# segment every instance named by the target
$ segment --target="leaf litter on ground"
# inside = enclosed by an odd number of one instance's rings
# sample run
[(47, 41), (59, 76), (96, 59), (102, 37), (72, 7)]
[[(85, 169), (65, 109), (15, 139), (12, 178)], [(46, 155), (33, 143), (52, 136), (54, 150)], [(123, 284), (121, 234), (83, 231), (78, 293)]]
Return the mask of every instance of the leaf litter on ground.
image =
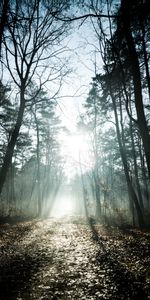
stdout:
[(10, 225), (6, 224), (0, 225), (0, 300), (32, 300), (61, 299), (65, 300), (84, 299), (88, 300), (101, 299), (119, 300), (150, 299), (150, 232), (137, 229), (122, 229), (100, 225), (92, 225), (91, 227), (85, 223), (74, 223), (71, 219), (66, 222), (64, 219), (58, 220), (54, 219), (25, 221)]

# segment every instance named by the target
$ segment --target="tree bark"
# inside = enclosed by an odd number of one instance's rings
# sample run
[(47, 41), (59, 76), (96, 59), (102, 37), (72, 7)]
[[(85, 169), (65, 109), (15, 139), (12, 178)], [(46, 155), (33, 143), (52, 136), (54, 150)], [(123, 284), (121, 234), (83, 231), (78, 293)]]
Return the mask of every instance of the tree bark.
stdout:
[(36, 111), (34, 112), (32, 111), (34, 116), (36, 127), (37, 143), (36, 148), (37, 164), (37, 183), (38, 201), (37, 200), (38, 204), (38, 213), (37, 211), (38, 216), (41, 216), (42, 211), (41, 194), (41, 183), (40, 166), (40, 146), (39, 129), (38, 120), (36, 115)]
[(94, 177), (95, 193), (96, 205), (96, 216), (95, 216), (97, 220), (100, 220), (101, 214), (101, 210), (100, 195), (100, 189), (99, 182), (99, 178), (98, 174), (93, 173), (95, 174), (93, 175)]
[(20, 105), (18, 113), (18, 115), (14, 130), (13, 131), (10, 140), (9, 140), (5, 155), (2, 167), (0, 171), (0, 196), (6, 179), (7, 173), (11, 164), (12, 159), (14, 151), (14, 148), (16, 144), (20, 129), (22, 123), (25, 106), (24, 93), (24, 88), (21, 89), (20, 98)]
[(111, 86), (111, 78), (110, 80), (109, 87), (110, 95), (112, 99), (114, 112), (115, 118), (116, 128), (117, 136), (119, 147), (121, 157), (124, 169), (124, 171), (126, 179), (130, 203), (132, 208), (133, 205), (132, 204), (132, 200), (135, 206), (137, 214), (139, 226), (141, 228), (143, 228), (145, 224), (144, 225), (144, 220), (142, 211), (137, 198), (136, 194), (132, 185), (132, 184), (129, 173), (125, 149), (122, 144), (121, 135), (119, 127), (119, 123), (115, 98), (113, 95), (112, 89)]
[(150, 102), (150, 79), (149, 64), (148, 55), (146, 49), (145, 34), (145, 30), (142, 20), (140, 24), (141, 25), (141, 29), (142, 33), (141, 37), (142, 41), (143, 54), (144, 58), (145, 69), (146, 75), (147, 84), (148, 86), (149, 100)]
[(131, 137), (132, 151), (133, 159), (134, 167), (135, 179), (138, 195), (139, 201), (142, 211), (144, 211), (144, 206), (143, 199), (140, 186), (139, 177), (138, 171), (137, 160), (136, 156), (135, 145), (133, 133), (133, 128), (132, 121), (130, 118), (130, 133)]
[(7, 14), (9, 2), (9, 0), (4, 0), (2, 11), (2, 14), (0, 22), (0, 58), (1, 56), (1, 52), (2, 40), (3, 34), (7, 19)]
[(150, 179), (150, 137), (144, 110), (142, 93), (141, 78), (138, 56), (135, 45), (131, 30), (129, 8), (128, 8), (126, 0), (122, 0), (122, 13), (123, 29), (128, 48), (128, 52), (129, 60), (131, 65), (133, 81), (134, 89), (135, 106), (137, 114), (137, 120), (142, 140), (145, 153), (146, 160), (149, 177)]

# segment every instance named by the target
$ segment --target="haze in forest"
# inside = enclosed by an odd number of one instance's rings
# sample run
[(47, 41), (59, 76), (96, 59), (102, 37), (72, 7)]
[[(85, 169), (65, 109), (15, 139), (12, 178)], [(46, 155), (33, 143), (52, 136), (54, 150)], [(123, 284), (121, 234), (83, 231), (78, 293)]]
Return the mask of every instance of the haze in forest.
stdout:
[(0, 4), (0, 133), (0, 217), (15, 216), (37, 218), (75, 216), (80, 216), (110, 225), (115, 224), (123, 224), (144, 227), (149, 225), (150, 203), (150, 127), (149, 121), (150, 109), (150, 79), (149, 62), (150, 56), (149, 1), (105, 0), (96, 1), (86, 0), (76, 2), (67, 0), (60, 1), (36, 0), (19, 1), (15, 0), (2, 0)]

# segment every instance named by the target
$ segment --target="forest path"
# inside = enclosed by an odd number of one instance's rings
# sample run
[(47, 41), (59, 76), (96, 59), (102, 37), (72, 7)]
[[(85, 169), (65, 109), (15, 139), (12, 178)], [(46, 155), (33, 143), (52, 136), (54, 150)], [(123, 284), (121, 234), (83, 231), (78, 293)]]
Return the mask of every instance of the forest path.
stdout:
[(38, 300), (59, 299), (67, 300), (80, 299), (90, 300), (98, 299), (123, 300), (142, 299), (150, 299), (150, 276), (149, 272), (150, 266), (150, 253), (149, 249), (150, 233), (137, 230), (127, 230), (124, 232), (116, 228), (109, 228), (99, 225), (90, 227), (85, 224), (77, 224), (63, 220), (50, 219), (48, 220), (41, 220), (18, 223), (13, 225), (0, 225), (0, 300), (30, 300), (34, 299)]

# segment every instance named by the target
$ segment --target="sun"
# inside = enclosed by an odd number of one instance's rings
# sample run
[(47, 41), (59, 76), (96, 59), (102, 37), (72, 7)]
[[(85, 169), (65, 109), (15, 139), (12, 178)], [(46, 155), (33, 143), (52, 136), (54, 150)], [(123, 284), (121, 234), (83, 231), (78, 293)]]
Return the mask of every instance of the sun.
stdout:
[(73, 177), (75, 174), (83, 172), (84, 173), (92, 167), (94, 163), (93, 158), (91, 154), (92, 152), (90, 148), (91, 143), (90, 142), (88, 133), (84, 132), (85, 133), (78, 132), (74, 132), (76, 133), (70, 133), (65, 135), (62, 139), (61, 148), (62, 146), (62, 154), (65, 160), (65, 172), (68, 178), (69, 177)]
[(78, 161), (80, 158), (80, 156), (84, 156), (82, 155), (88, 153), (89, 150), (87, 142), (84, 136), (82, 135), (76, 134), (72, 134), (74, 135), (69, 136), (67, 140), (66, 141), (68, 149), (70, 155), (73, 159)]

